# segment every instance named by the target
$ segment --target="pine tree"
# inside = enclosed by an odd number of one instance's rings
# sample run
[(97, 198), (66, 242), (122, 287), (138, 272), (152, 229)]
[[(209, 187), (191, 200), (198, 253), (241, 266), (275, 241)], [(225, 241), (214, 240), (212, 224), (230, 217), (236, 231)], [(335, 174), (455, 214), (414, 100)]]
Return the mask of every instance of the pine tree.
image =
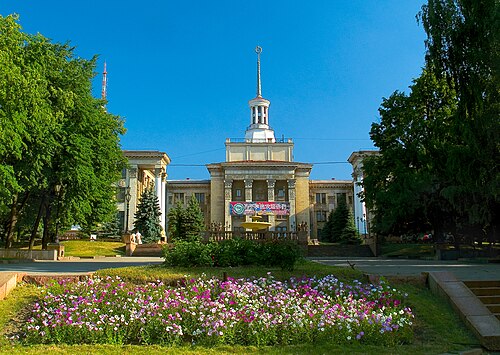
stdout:
[(173, 240), (184, 240), (193, 241), (200, 240), (203, 231), (205, 227), (204, 222), (204, 217), (198, 202), (193, 195), (185, 209), (179, 201), (176, 206), (170, 210), (168, 215), (169, 219), (168, 229), (170, 238)]
[(160, 215), (161, 215), (158, 199), (152, 188), (147, 188), (142, 194), (135, 215), (135, 220), (134, 225), (135, 229), (141, 233), (143, 242), (148, 243), (156, 242), (160, 239), (161, 233)]
[(332, 228), (333, 222), (334, 210), (331, 210), (329, 214), (326, 222), (322, 230), (321, 231), (321, 236), (320, 234), (321, 241), (329, 242), (333, 242), (334, 238), (333, 239)]
[(201, 234), (205, 228), (204, 217), (198, 202), (193, 194), (185, 211), (185, 227), (186, 239), (191, 240), (198, 240), (201, 238)]
[(359, 244), (361, 241), (358, 232), (356, 228), (352, 211), (349, 208), (346, 223), (344, 228), (342, 231), (340, 240), (342, 243), (351, 244)]
[(345, 202), (342, 199), (338, 204), (337, 208), (333, 211), (331, 226), (331, 234), (332, 242), (340, 242), (342, 239), (342, 234), (347, 224), (349, 216), (349, 211)]

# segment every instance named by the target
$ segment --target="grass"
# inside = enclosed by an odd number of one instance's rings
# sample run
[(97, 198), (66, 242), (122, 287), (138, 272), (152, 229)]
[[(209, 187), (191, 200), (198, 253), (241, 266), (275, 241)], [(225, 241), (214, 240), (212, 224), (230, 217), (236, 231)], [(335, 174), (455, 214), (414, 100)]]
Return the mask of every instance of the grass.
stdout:
[[(335, 344), (321, 343), (274, 347), (260, 347), (224, 346), (209, 348), (187, 346), (179, 347), (146, 346), (130, 345), (125, 346), (111, 345), (46, 345), (26, 346), (12, 343), (3, 336), (13, 330), (11, 319), (22, 323), (20, 312), (40, 294), (40, 289), (32, 285), (23, 284), (12, 291), (6, 299), (0, 302), (0, 354), (114, 354), (118, 353), (139, 354), (244, 354), (252, 353), (267, 354), (400, 354), (408, 353), (417, 354), (432, 354), (463, 351), (468, 349), (480, 347), (478, 342), (463, 325), (458, 317), (447, 303), (433, 295), (428, 289), (406, 284), (393, 285), (409, 294), (407, 301), (415, 315), (415, 338), (412, 344), (390, 347), (357, 344), (340, 346)], [(362, 274), (356, 270), (324, 265), (308, 261), (300, 262), (295, 271), (290, 272), (259, 267), (219, 268), (168, 268), (161, 266), (149, 266), (102, 270), (97, 273), (103, 275), (118, 275), (129, 281), (138, 282), (160, 279), (167, 281), (174, 281), (189, 275), (195, 278), (203, 273), (209, 276), (222, 277), (223, 272), (227, 272), (228, 276), (235, 277), (264, 276), (270, 270), (278, 280), (292, 276), (320, 276), (332, 274), (345, 281), (362, 278)]]
[[(65, 249), (64, 253), (68, 258), (69, 256), (76, 257), (83, 257), (104, 256), (110, 257), (118, 255), (125, 255), (125, 245), (123, 242), (109, 241), (101, 241), (79, 240), (69, 240), (67, 241), (62, 241), (60, 245), (64, 245)], [(33, 249), (36, 250), (41, 250), (41, 245), (35, 245)], [(23, 249), (27, 249), (28, 247), (24, 245)]]
[(426, 257), (430, 258), (434, 256), (434, 244), (398, 244), (386, 243), (381, 245), (381, 255), (388, 257), (398, 257), (419, 258)]

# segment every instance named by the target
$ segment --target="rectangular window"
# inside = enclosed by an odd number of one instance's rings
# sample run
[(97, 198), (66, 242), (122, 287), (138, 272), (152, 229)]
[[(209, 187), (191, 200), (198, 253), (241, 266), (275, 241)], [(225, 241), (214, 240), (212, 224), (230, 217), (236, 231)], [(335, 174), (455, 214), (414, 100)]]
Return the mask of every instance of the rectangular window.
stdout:
[(345, 203), (347, 203), (347, 197), (346, 193), (337, 193), (336, 196), (337, 201), (337, 205), (342, 202)]
[(179, 203), (183, 204), (185, 203), (184, 200), (184, 193), (174, 193), (174, 203), (181, 202)]
[(168, 197), (168, 205), (172, 205), (173, 203), (173, 195), (169, 194)]
[(117, 202), (124, 202), (125, 200), (125, 188), (119, 188), (118, 187), (116, 196)]
[(205, 204), (205, 193), (195, 193), (195, 197), (198, 202), (200, 206)]
[(235, 191), (236, 197), (241, 197), (242, 195), (242, 190), (240, 189), (236, 189)]
[(284, 201), (285, 199), (285, 189), (286, 188), (282, 187), (278, 189), (276, 198), (277, 198), (278, 201)]
[(319, 204), (326, 204), (326, 193), (316, 193), (316, 203)]
[(317, 222), (322, 222), (326, 221), (327, 213), (326, 211), (316, 211), (316, 218)]

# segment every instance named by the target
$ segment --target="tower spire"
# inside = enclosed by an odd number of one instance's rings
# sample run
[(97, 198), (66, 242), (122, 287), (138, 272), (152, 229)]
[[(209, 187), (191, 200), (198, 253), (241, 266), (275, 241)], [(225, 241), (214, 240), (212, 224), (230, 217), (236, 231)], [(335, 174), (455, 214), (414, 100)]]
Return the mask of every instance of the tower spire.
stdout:
[(261, 82), (260, 63), (260, 55), (262, 51), (262, 47), (258, 46), (256, 46), (255, 51), (257, 54), (257, 97), (260, 98), (262, 97), (261, 88)]
[(107, 92), (107, 77), (106, 62), (104, 62), (104, 66), (103, 75), (102, 85), (101, 98), (104, 100), (106, 100)]

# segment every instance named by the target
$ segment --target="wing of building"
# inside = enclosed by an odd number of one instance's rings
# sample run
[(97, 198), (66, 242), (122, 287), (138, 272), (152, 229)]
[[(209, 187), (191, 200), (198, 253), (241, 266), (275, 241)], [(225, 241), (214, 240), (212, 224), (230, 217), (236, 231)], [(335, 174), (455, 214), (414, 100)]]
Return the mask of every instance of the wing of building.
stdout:
[(166, 180), (166, 169), (171, 160), (166, 153), (155, 151), (123, 151), (131, 166), (124, 172), (119, 191), (118, 208), (124, 231), (133, 229), (134, 216), (140, 193), (149, 185), (154, 186), (160, 202), (162, 226), (167, 230), (168, 220), (166, 216), (171, 208), (177, 203), (187, 204), (192, 195), (196, 197), (204, 214), (207, 227), (214, 223), (229, 231), (243, 231), (242, 222), (248, 222), (254, 214), (262, 215), (262, 221), (271, 223), (269, 229), (275, 231), (295, 231), (299, 228), (308, 230), (311, 239), (317, 239), (330, 211), (334, 210), (341, 200), (345, 201), (355, 214), (355, 222), (360, 234), (369, 234), (368, 214), (358, 194), (362, 186), (358, 185), (362, 178), (362, 160), (365, 156), (377, 153), (373, 151), (353, 152), (349, 158), (354, 170), (354, 180), (310, 180), (310, 175), (313, 165), (306, 162), (295, 162), (293, 158), (294, 141), (288, 138), (276, 139), (274, 132), (270, 125), (270, 101), (262, 97), (260, 67), (260, 58), (261, 48), (257, 46), (257, 84), (256, 97), (248, 102), (250, 110), (250, 122), (242, 139), (226, 139), (226, 160), (222, 162), (206, 164), (211, 180)]

